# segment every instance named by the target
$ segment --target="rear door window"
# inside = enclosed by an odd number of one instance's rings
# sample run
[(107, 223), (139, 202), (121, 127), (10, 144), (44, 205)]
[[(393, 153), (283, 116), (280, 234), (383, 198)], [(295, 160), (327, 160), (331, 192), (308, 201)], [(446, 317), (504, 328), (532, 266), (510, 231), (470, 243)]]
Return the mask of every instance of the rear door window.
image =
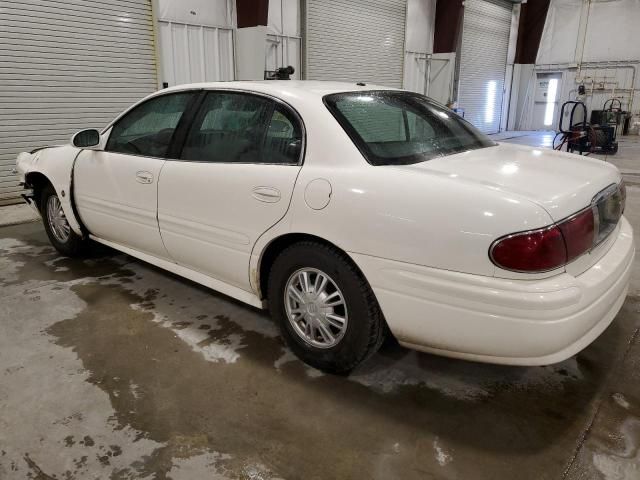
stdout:
[(273, 111), (265, 137), (261, 162), (265, 163), (278, 164), (297, 164), (300, 157), (303, 139), (301, 124), (291, 111), (281, 105), (277, 105)]
[(269, 99), (253, 95), (238, 93), (209, 92), (206, 97), (192, 125), (182, 150), (181, 159), (187, 160), (220, 163), (256, 163), (260, 161), (261, 149), (270, 114), (272, 110), (272, 103)]
[(302, 126), (297, 117), (287, 108), (266, 97), (238, 92), (209, 92), (193, 122), (184, 144), (180, 158), (184, 160), (218, 163), (256, 163), (279, 164), (297, 164), (300, 158), (303, 140)]

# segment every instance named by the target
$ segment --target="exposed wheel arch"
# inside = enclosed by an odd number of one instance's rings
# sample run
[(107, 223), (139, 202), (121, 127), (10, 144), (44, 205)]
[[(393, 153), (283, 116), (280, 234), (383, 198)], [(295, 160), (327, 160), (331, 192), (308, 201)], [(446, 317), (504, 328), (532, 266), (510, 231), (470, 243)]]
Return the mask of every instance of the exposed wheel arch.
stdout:
[(61, 202), (57, 192), (52, 184), (48, 183), (43, 188), (40, 195), (40, 210), (45, 231), (51, 243), (57, 251), (66, 256), (73, 257), (81, 256), (85, 251), (87, 244), (87, 240), (73, 231), (70, 226), (63, 211)]
[[(25, 174), (25, 187), (33, 189), (33, 200), (42, 216), (41, 205), (42, 193), (49, 185), (65, 199), (65, 193), (64, 186), (61, 193), (54, 182), (45, 174), (40, 171), (33, 171)], [(73, 197), (72, 185), (68, 187), (69, 194), (66, 198), (65, 214), (67, 214), (67, 218), (70, 222), (73, 230), (84, 238), (89, 233), (85, 226), (81, 222)]]
[(258, 267), (259, 281), (259, 297), (264, 300), (266, 296), (269, 273), (275, 259), (282, 251), (293, 244), (305, 241), (312, 241), (321, 244), (326, 245), (338, 250), (348, 258), (362, 276), (366, 279), (363, 273), (347, 252), (335, 244), (323, 238), (311, 234), (303, 233), (287, 233), (273, 239), (263, 250), (260, 259)]
[(53, 184), (46, 175), (40, 172), (30, 172), (25, 175), (25, 182), (26, 186), (32, 188), (34, 197), (35, 204), (40, 210), (41, 200), (41, 196), (44, 189), (49, 185), (53, 186)]

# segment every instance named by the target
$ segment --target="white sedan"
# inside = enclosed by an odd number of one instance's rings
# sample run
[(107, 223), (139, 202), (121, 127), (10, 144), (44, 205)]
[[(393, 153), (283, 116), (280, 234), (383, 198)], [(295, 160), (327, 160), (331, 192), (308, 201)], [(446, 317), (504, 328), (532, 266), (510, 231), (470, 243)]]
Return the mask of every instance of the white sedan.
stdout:
[(135, 104), (100, 132), (86, 129), (73, 136), (72, 144), (19, 154), (17, 170), (30, 193), (24, 197), (40, 211), (51, 243), (65, 255), (78, 255), (90, 238), (259, 308), (268, 308), (291, 349), (306, 362), (328, 372), (348, 372), (375, 352), (389, 333), (403, 345), (419, 350), (476, 361), (518, 365), (536, 365), (560, 362), (586, 347), (611, 323), (625, 299), (634, 252), (633, 231), (624, 216), (625, 190), (618, 169), (604, 162), (559, 152), (495, 143), (462, 119), (424, 96), (404, 91), (350, 83), (273, 81), (194, 84), (162, 90)]

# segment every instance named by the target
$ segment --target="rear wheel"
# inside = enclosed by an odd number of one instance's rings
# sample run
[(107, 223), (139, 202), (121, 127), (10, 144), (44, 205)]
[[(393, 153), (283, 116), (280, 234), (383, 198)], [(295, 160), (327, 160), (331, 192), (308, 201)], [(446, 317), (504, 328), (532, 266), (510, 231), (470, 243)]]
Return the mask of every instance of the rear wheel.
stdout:
[(311, 241), (299, 243), (287, 248), (276, 259), (269, 273), (268, 299), (271, 315), (280, 325), (282, 334), (287, 344), (296, 355), (311, 366), (330, 373), (347, 373), (375, 353), (384, 340), (385, 324), (380, 308), (368, 283), (346, 255), (333, 247)]
[(60, 200), (56, 192), (50, 184), (43, 189), (40, 200), (40, 211), (42, 216), (45, 229), (51, 243), (59, 252), (67, 256), (77, 256), (81, 254), (86, 242), (72, 230), (68, 222)]

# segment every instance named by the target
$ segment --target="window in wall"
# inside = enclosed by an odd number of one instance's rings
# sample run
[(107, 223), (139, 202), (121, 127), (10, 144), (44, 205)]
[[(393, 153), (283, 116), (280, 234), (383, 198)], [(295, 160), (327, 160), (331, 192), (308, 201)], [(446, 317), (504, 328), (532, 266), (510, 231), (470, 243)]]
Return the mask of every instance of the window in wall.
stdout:
[(549, 126), (552, 125), (555, 111), (555, 104), (556, 100), (558, 83), (558, 79), (554, 78), (549, 80), (548, 86), (547, 97), (547, 101), (545, 110), (544, 123), (545, 126)]

